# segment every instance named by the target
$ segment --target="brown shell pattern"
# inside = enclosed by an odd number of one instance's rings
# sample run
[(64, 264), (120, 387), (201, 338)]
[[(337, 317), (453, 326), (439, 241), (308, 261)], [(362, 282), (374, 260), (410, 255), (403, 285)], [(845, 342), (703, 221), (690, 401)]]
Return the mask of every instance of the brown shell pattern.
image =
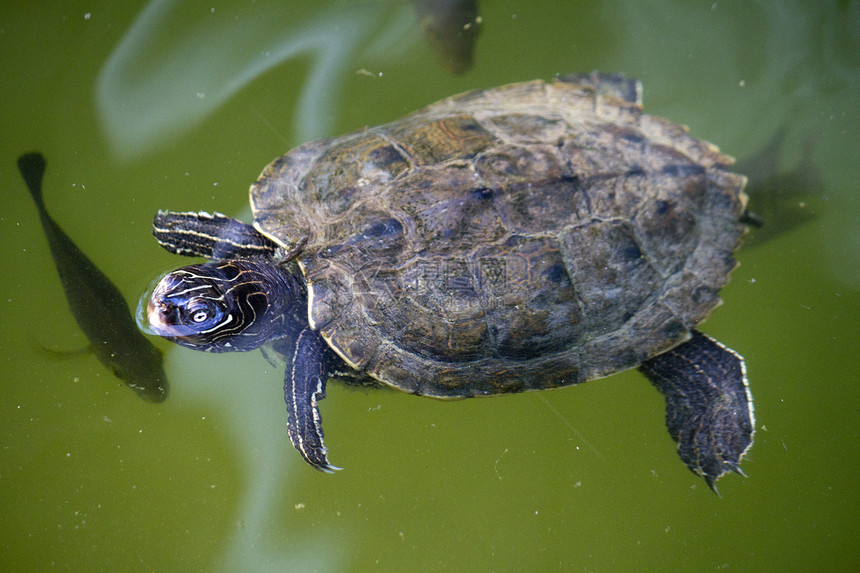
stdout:
[(273, 161), (250, 190), (257, 228), (287, 247), (308, 238), (298, 260), (310, 288), (309, 320), (343, 359), (381, 381), (407, 392), (440, 397), (474, 396), (569, 385), (628, 369), (679, 344), (720, 302), (718, 295), (735, 263), (732, 255), (744, 230), (738, 220), (745, 206), (744, 178), (725, 170), (734, 161), (709, 143), (689, 136), (685, 128), (641, 112), (641, 106), (581, 84), (535, 81), (450, 97), (395, 122), (338, 138), (308, 143)]

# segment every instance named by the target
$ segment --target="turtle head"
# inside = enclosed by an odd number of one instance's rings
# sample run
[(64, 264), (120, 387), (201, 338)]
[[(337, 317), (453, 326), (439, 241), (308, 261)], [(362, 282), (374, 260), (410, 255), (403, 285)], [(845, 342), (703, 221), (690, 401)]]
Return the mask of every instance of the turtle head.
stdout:
[(143, 331), (161, 336), (180, 345), (211, 352), (246, 351), (258, 348), (269, 340), (283, 335), (284, 325), (294, 306), (303, 303), (301, 284), (296, 278), (276, 265), (265, 261), (239, 260), (187, 266), (171, 272), (160, 278), (151, 293), (141, 299), (138, 312), (138, 321)]

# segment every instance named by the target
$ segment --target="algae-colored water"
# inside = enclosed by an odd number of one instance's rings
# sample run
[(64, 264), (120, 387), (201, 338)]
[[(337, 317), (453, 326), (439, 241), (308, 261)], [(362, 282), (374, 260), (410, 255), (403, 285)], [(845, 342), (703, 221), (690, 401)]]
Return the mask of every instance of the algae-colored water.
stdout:
[[(88, 2), (3, 3), (0, 7), (0, 278), (0, 505), (0, 569), (10, 571), (86, 570), (347, 571), (351, 570), (802, 571), (858, 569), (860, 282), (860, 208), (857, 155), (860, 127), (860, 2), (483, 2), (473, 69), (455, 78), (440, 66), (417, 27), (413, 6), (405, 2)], [(680, 463), (663, 423), (663, 398), (636, 371), (553, 392), (446, 403), (394, 393), (330, 388), (322, 409), (332, 462), (346, 469), (331, 476), (318, 473), (302, 463), (286, 438), (280, 371), (259, 354), (210, 356), (155, 341), (165, 352), (172, 393), (161, 405), (143, 402), (89, 354), (71, 353), (87, 344), (70, 315), (35, 209), (14, 164), (19, 153), (39, 149), (49, 158), (44, 193), (48, 209), (71, 237), (112, 278), (133, 306), (154, 275), (184, 262), (158, 248), (148, 228), (156, 209), (215, 210), (239, 216), (247, 206), (247, 187), (271, 159), (305, 140), (391, 120), (442, 97), (475, 88), (593, 69), (621, 71), (644, 80), (646, 111), (684, 124), (742, 161), (752, 157), (782, 132), (783, 142), (765, 165), (772, 186), (790, 195), (774, 213), (805, 222), (751, 238), (719, 308), (703, 329), (746, 356), (758, 423), (756, 441), (743, 465), (748, 478), (732, 475), (720, 480), (720, 499)]]

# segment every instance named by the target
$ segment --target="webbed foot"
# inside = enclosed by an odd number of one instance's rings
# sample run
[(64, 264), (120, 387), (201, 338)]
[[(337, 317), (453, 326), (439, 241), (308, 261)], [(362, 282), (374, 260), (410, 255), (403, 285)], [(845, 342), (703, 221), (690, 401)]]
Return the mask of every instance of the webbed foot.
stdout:
[(329, 473), (341, 469), (329, 463), (323, 437), (322, 422), (318, 406), (319, 401), (325, 397), (325, 388), (332, 361), (331, 350), (318, 332), (306, 327), (298, 335), (295, 340), (286, 343), (293, 347), (292, 355), (288, 357), (289, 362), (285, 376), (284, 393), (288, 414), (288, 431), (291, 442), (305, 460), (316, 469)]
[(702, 476), (713, 491), (718, 494), (715, 481), (729, 470), (744, 475), (739, 466), (741, 459), (752, 444), (754, 431), (754, 419), (752, 399), (747, 383), (744, 362), (741, 356), (700, 332), (694, 330), (690, 340), (667, 352), (644, 362), (640, 368), (663, 394), (666, 400), (666, 421), (669, 432), (678, 445), (678, 453), (684, 463), (696, 474)]

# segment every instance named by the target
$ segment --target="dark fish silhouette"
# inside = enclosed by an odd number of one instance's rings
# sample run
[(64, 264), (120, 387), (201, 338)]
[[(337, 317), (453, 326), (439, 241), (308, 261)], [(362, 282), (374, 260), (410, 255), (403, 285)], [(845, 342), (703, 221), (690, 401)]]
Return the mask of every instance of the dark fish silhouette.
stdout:
[(140, 332), (125, 300), (117, 288), (72, 241), (47, 213), (42, 197), (42, 180), (46, 164), (44, 157), (39, 153), (28, 153), (18, 158), (18, 167), (29, 189), (38, 210), (43, 228), (72, 313), (79, 326), (90, 342), (92, 350), (101, 362), (145, 401), (162, 402), (168, 394), (168, 384), (163, 368), (162, 353), (150, 342)]
[(453, 74), (458, 75), (465, 72), (471, 67), (474, 44), (480, 27), (477, 0), (413, 0), (418, 16), (420, 26), (426, 38), (441, 64)]

